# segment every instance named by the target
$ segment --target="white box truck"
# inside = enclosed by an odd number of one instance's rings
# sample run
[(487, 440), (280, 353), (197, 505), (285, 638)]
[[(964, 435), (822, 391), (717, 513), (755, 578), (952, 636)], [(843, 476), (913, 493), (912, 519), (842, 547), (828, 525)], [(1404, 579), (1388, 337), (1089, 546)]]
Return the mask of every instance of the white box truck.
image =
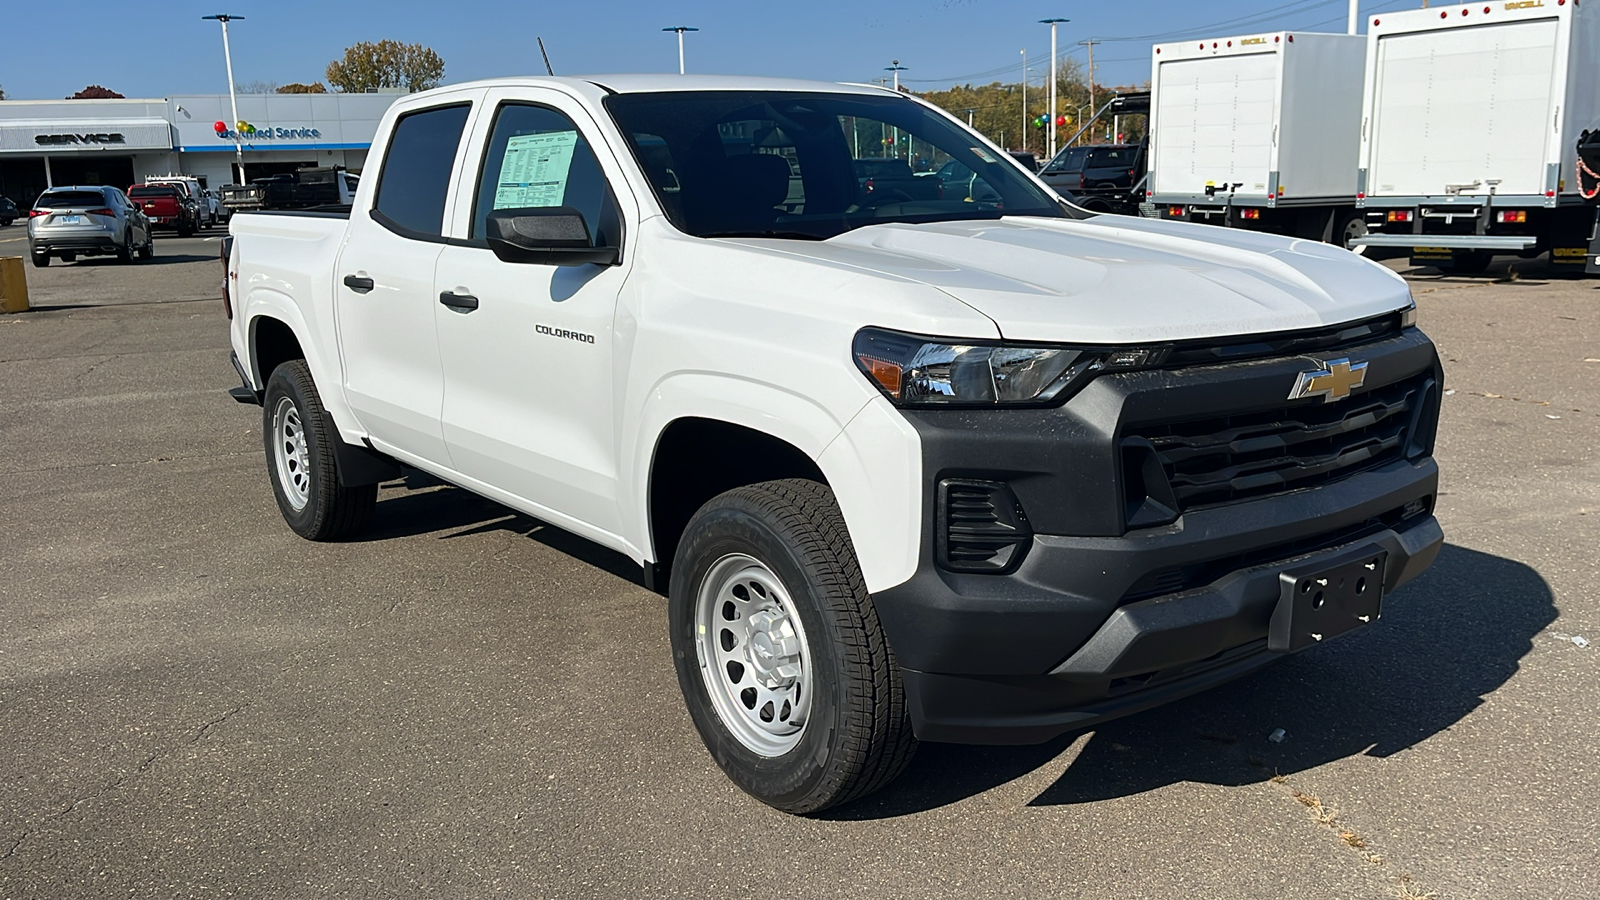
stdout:
[(1360, 36), (1291, 32), (1269, 33), (1155, 45), (1152, 56), (1151, 167), (1147, 199), (1161, 217), (1226, 225), (1346, 244), (1349, 239), (1365, 233), (1364, 219), (1356, 207), (1356, 175), (1365, 41)]
[(1531, 257), (1549, 251), (1554, 266), (1582, 268), (1596, 218), (1577, 190), (1575, 146), (1582, 129), (1595, 127), (1600, 107), (1600, 12), (1571, 0), (1482, 0), (1472, 4), (1380, 14), (1370, 17), (1359, 176), (1360, 200), (1373, 233), (1357, 240), (1364, 245), (1411, 249), (1414, 261), (1465, 273), (1484, 271), (1496, 252)]

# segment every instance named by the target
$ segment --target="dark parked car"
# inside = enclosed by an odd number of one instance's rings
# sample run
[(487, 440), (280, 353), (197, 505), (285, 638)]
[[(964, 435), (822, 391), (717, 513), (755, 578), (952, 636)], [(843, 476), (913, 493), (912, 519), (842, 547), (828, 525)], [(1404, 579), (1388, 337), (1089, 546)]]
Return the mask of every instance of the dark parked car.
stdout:
[(1051, 187), (1084, 208), (1104, 212), (1132, 212), (1140, 199), (1135, 193), (1145, 175), (1145, 147), (1141, 144), (1116, 144), (1068, 147), (1059, 152), (1041, 173), (1041, 178)]
[(928, 177), (914, 174), (909, 163), (903, 159), (884, 158), (880, 159), (856, 159), (854, 163), (857, 177), (863, 195), (867, 196), (875, 203), (900, 201), (935, 200), (940, 199), (938, 182)]
[(21, 215), (19, 208), (10, 198), (4, 196), (0, 196), (0, 227), (8, 226)]
[(1032, 152), (1020, 151), (1008, 151), (1009, 155), (1024, 166), (1031, 172), (1037, 173), (1040, 169), (1040, 165), (1036, 157)]

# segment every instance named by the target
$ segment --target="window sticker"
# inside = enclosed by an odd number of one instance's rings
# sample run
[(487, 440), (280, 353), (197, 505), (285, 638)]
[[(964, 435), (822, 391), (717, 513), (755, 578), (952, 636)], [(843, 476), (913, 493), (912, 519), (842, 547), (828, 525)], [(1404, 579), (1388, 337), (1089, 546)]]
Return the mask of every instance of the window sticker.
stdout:
[(971, 151), (981, 160), (986, 163), (994, 163), (998, 160), (984, 149), (979, 147), (970, 147)]
[(517, 135), (508, 139), (499, 175), (493, 209), (536, 207), (554, 207), (562, 205), (578, 135), (576, 131), (561, 131), (529, 135)]

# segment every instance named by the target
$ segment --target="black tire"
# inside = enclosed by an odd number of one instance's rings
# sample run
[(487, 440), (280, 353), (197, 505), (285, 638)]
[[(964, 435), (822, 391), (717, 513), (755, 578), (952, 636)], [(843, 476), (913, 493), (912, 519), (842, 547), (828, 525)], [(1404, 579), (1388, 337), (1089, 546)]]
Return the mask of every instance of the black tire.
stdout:
[[(279, 365), (268, 380), (264, 394), (263, 431), (269, 477), (279, 509), (292, 531), (313, 541), (331, 541), (356, 534), (368, 525), (376, 502), (377, 484), (346, 488), (340, 481), (333, 442), (340, 439), (322, 404), (308, 367), (303, 360), (292, 360)], [(281, 425), (277, 418), (286, 404), (298, 414), (298, 422), (304, 445), (304, 467), (292, 459), (285, 474), (280, 468), (280, 454), (276, 445)], [(297, 506), (284, 482), (296, 482), (297, 476), (304, 485), (303, 503)]]
[(68, 252), (66, 253), (62, 253), (59, 258), (66, 263), (74, 263), (77, 257), (76, 253)]
[[(669, 615), (675, 667), (691, 718), (715, 761), (740, 788), (770, 806), (794, 814), (810, 814), (856, 799), (885, 786), (905, 769), (916, 749), (899, 671), (862, 578), (846, 528), (830, 488), (815, 482), (791, 478), (738, 488), (711, 499), (690, 521), (678, 546), (671, 576)], [(797, 742), (780, 756), (757, 753), (725, 723), (711, 696), (708, 680), (718, 676), (703, 673), (697, 631), (700, 592), (719, 565), (733, 556), (748, 556), (767, 568), (780, 582), (803, 626), (801, 641), (809, 650), (809, 669), (804, 676), (810, 710)]]
[(179, 226), (177, 229), (177, 235), (181, 238), (187, 238), (193, 236), (196, 230), (191, 226)]
[(1334, 244), (1359, 255), (1366, 255), (1369, 248), (1365, 245), (1350, 248), (1348, 241), (1355, 238), (1366, 236), (1369, 232), (1366, 222), (1364, 210), (1353, 210), (1345, 213), (1336, 220), (1332, 235)]
[(1438, 268), (1443, 272), (1454, 275), (1480, 275), (1487, 271), (1493, 260), (1493, 254), (1485, 251), (1466, 251), (1454, 253), (1451, 263), (1441, 264)]
[(30, 253), (31, 260), (33, 265), (38, 268), (44, 268), (50, 266), (51, 258), (49, 254), (44, 254)]
[(13, 221), (12, 219), (0, 219), (0, 227), (7, 227), (11, 225)]
[(115, 255), (119, 263), (126, 264), (130, 264), (134, 262), (136, 258), (135, 249), (133, 245), (133, 233), (130, 228), (125, 235), (125, 240), (117, 249)]
[(154, 254), (153, 243), (153, 230), (146, 230), (146, 240), (139, 250), (139, 259), (146, 260), (153, 258)]

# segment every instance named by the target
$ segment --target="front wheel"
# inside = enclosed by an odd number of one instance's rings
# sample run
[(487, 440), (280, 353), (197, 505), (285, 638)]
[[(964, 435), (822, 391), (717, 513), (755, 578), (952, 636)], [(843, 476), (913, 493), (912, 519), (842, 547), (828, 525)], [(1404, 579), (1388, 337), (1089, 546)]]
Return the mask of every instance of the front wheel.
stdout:
[(1359, 255), (1365, 255), (1367, 251), (1366, 244), (1351, 246), (1350, 241), (1367, 235), (1369, 230), (1363, 210), (1358, 210), (1344, 215), (1338, 223), (1334, 231), (1334, 236), (1339, 246)]
[(294, 532), (309, 540), (328, 541), (350, 536), (366, 527), (376, 502), (377, 484), (349, 487), (341, 484), (333, 442), (340, 439), (321, 402), (305, 361), (294, 360), (281, 364), (268, 379), (263, 401), (265, 453), (274, 494), (284, 519)]
[(719, 766), (741, 789), (778, 810), (810, 814), (861, 797), (887, 784), (907, 766), (916, 748), (898, 669), (867, 592), (841, 514), (827, 485), (791, 478), (747, 486), (717, 496), (696, 513), (680, 541), (673, 566), (669, 606), (672, 647), (680, 685), (695, 726)]

